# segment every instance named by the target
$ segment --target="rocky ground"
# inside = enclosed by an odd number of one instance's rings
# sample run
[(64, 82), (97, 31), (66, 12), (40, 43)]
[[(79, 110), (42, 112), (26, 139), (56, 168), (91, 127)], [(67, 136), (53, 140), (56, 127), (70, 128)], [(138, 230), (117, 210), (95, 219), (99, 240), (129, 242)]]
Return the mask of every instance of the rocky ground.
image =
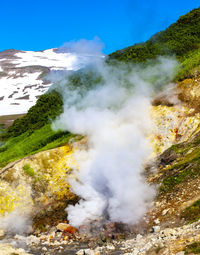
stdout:
[[(43, 255), (58, 254), (64, 255), (65, 254), (89, 255), (112, 254), (119, 254), (134, 255), (138, 254), (145, 255), (145, 254), (152, 255), (156, 254), (179, 255), (188, 254), (187, 251), (191, 244), (200, 242), (200, 221), (185, 226), (174, 228), (166, 228), (162, 229), (158, 225), (153, 227), (152, 233), (144, 234), (145, 235), (137, 234), (134, 238), (132, 237), (125, 239), (120, 238), (103, 240), (102, 236), (98, 235), (91, 237), (86, 236), (77, 232), (73, 233), (66, 232), (67, 224), (63, 223), (58, 225), (57, 228), (52, 229), (49, 233), (45, 233), (37, 235), (31, 235), (27, 237), (16, 235), (12, 238), (11, 244), (7, 244), (3, 242), (9, 241), (9, 239), (2, 240), (0, 244), (1, 255), (14, 254), (24, 255), (27, 254)], [(21, 249), (13, 248), (12, 245), (24, 247), (24, 249), (20, 248)]]
[[(19, 208), (32, 218), (32, 228), (27, 236), (11, 231), (12, 223), (5, 225), (0, 220), (0, 255), (23, 255), (27, 254), (42, 255), (75, 254), (80, 255), (127, 254), (150, 255), (161, 254), (169, 255), (200, 254), (200, 145), (200, 117), (197, 103), (200, 99), (195, 90), (199, 89), (200, 80), (195, 78), (195, 85), (189, 86), (185, 89), (186, 84), (192, 84), (189, 80), (179, 84), (179, 93), (173, 103), (169, 103), (167, 98), (163, 97), (154, 102), (152, 109), (152, 115), (155, 125), (155, 132), (150, 138), (155, 149), (153, 158), (146, 167), (145, 176), (150, 185), (154, 185), (157, 190), (157, 195), (151, 210), (145, 215), (144, 219), (135, 226), (128, 228), (112, 222), (96, 229), (92, 225), (90, 230), (84, 232), (82, 228), (77, 230), (67, 224), (67, 216), (65, 210), (68, 204), (77, 202), (79, 198), (70, 192), (70, 187), (66, 181), (71, 174), (71, 170), (76, 163), (73, 157), (74, 148), (87, 145), (87, 139), (83, 139), (73, 144), (69, 144), (55, 149), (38, 153), (12, 163), (0, 170), (0, 213), (11, 212)], [(19, 216), (14, 215), (14, 220)], [(192, 101), (193, 105), (187, 103)], [(27, 226), (31, 223), (25, 222)]]

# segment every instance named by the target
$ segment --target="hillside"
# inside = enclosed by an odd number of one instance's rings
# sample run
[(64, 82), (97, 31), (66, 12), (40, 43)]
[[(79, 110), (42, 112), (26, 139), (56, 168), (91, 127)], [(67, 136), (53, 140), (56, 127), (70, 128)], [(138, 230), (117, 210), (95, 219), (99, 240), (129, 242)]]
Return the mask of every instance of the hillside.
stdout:
[[(179, 20), (164, 31), (158, 33), (144, 43), (135, 45), (113, 53), (107, 57), (108, 69), (103, 70), (103, 74), (108, 70), (109, 83), (112, 83), (113, 73), (115, 82), (125, 87), (114, 87), (107, 96), (105, 91), (107, 83), (104, 76), (94, 68), (83, 68), (72, 73), (64, 81), (64, 91), (59, 82), (52, 86), (50, 90), (39, 97), (35, 105), (30, 108), (27, 114), (17, 120), (0, 134), (0, 212), (2, 219), (0, 226), (0, 237), (9, 243), (14, 239), (17, 247), (28, 247), (27, 251), (33, 254), (76, 254), (100, 255), (107, 254), (175, 255), (192, 254), (200, 254), (200, 151), (200, 54), (199, 50), (200, 42), (200, 7), (179, 18)], [(175, 85), (164, 87), (164, 91), (155, 90), (148, 107), (153, 127), (150, 131), (144, 130), (152, 147), (152, 153), (145, 163), (144, 171), (140, 173), (140, 179), (144, 178), (150, 187), (154, 187), (156, 192), (151, 205), (146, 213), (133, 225), (110, 220), (105, 209), (105, 217), (101, 215), (89, 225), (84, 224), (76, 228), (68, 225), (66, 207), (71, 205), (80, 206), (81, 200), (86, 200), (88, 213), (91, 200), (90, 194), (83, 198), (84, 185), (77, 170), (86, 157), (86, 152), (91, 152), (90, 161), (95, 153), (94, 138), (96, 138), (104, 157), (98, 158), (98, 169), (101, 173), (101, 163), (108, 165), (111, 173), (111, 183), (114, 188), (120, 185), (114, 175), (113, 169), (106, 155), (112, 156), (110, 150), (117, 154), (116, 159), (121, 158), (120, 167), (123, 171), (119, 173), (120, 180), (125, 179), (129, 182), (130, 177), (125, 175), (125, 161), (129, 159), (128, 150), (117, 152), (118, 139), (124, 146), (122, 125), (118, 136), (114, 132), (106, 133), (104, 129), (104, 122), (111, 114), (111, 124), (107, 125), (117, 130), (117, 126), (124, 122), (129, 124), (125, 129), (126, 136), (125, 143), (129, 144), (135, 131), (136, 146), (130, 148), (136, 152), (140, 152), (145, 144), (142, 139), (142, 147), (138, 138), (137, 124), (141, 130), (144, 121), (148, 122), (141, 101), (145, 101), (143, 97), (134, 97), (130, 104), (118, 112), (119, 108), (135, 89), (135, 81), (141, 84), (143, 90), (146, 85), (161, 86), (167, 82)], [(67, 120), (72, 123), (76, 130), (81, 130), (80, 125), (89, 126), (85, 136), (72, 133), (64, 129), (55, 129), (56, 117), (67, 117), (63, 114), (73, 103), (77, 103), (80, 122), (75, 122), (72, 113)], [(9, 215), (15, 218), (16, 209), (20, 216), (25, 212), (31, 217), (32, 222), (24, 216), (21, 225), (25, 228), (31, 224), (32, 228), (31, 233), (24, 237), (20, 231), (17, 236), (14, 222), (9, 219)], [(155, 66), (160, 60), (160, 56), (171, 58), (173, 64), (175, 58), (179, 61), (176, 67), (176, 75), (170, 75), (163, 79), (162, 65)], [(101, 175), (96, 179), (94, 173), (83, 180), (88, 184), (94, 178), (96, 191), (103, 190), (101, 194), (109, 194), (109, 200), (112, 195), (105, 177), (107, 173), (103, 173), (103, 187), (97, 180)], [(19, 250), (0, 243), (0, 249), (6, 249), (12, 252), (4, 254), (26, 254)], [(124, 201), (127, 195), (128, 185), (122, 187), (119, 195)], [(115, 148), (106, 143), (105, 147), (101, 148), (103, 137), (111, 141)], [(136, 157), (130, 153), (130, 158), (134, 160), (134, 165), (138, 164), (140, 153), (136, 153)], [(143, 193), (133, 198), (142, 205)], [(90, 133), (93, 128), (97, 128), (97, 138), (95, 134), (90, 141)], [(129, 113), (114, 123), (114, 117), (123, 115), (125, 110)], [(132, 68), (137, 71), (138, 76), (134, 79), (134, 75), (129, 79)], [(29, 59), (20, 64), (20, 68), (30, 64)], [(131, 115), (137, 125), (132, 128), (130, 120)], [(48, 59), (46, 66), (56, 68)], [(111, 98), (111, 102), (104, 113), (104, 107)], [(76, 185), (81, 188), (79, 194), (75, 193)], [(91, 107), (88, 112), (86, 106), (88, 102)], [(96, 117), (92, 122), (92, 111)], [(129, 63), (123, 69), (123, 62)], [(101, 101), (105, 96), (105, 102), (101, 105)], [(55, 125), (53, 130), (51, 125), (52, 121)], [(114, 67), (122, 66), (122, 70)], [(96, 206), (100, 206), (100, 198)], [(41, 63), (38, 57), (36, 63)], [(103, 97), (98, 97), (102, 91)], [(171, 65), (166, 65), (169, 70)], [(122, 211), (128, 208), (124, 206)], [(75, 112), (73, 107), (71, 113)], [(133, 115), (128, 114), (135, 111)], [(86, 101), (82, 100), (85, 96)], [(127, 159), (124, 155), (128, 154)], [(140, 211), (141, 207), (135, 212)]]
[(154, 59), (158, 56), (176, 56), (180, 63), (180, 70), (177, 75), (177, 80), (183, 79), (192, 75), (198, 70), (199, 62), (199, 56), (200, 34), (200, 8), (193, 10), (185, 15), (181, 16), (176, 23), (173, 24), (164, 31), (159, 32), (153, 36), (147, 41), (141, 44), (137, 44), (115, 52), (110, 55), (110, 60), (117, 60), (125, 62), (134, 62), (132, 63), (144, 62), (151, 59)]
[(52, 83), (52, 82), (45, 78), (48, 73), (53, 72), (78, 70), (81, 67), (87, 62), (88, 57), (79, 55), (69, 52), (64, 52), (58, 49), (51, 49), (43, 51), (37, 52), (30, 51), (8, 50), (0, 52), (0, 87), (1, 91), (0, 100), (0, 116), (5, 115), (10, 115), (27, 113), (28, 109), (35, 104), (39, 96), (43, 94), (48, 90)]

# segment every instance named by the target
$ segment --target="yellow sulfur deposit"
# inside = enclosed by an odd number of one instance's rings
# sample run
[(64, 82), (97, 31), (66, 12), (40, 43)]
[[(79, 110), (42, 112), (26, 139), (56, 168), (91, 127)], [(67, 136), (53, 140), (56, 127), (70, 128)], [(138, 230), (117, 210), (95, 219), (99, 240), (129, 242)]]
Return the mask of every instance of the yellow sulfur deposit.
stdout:
[(64, 197), (69, 197), (73, 196), (71, 192), (70, 191), (70, 186), (67, 182), (67, 175), (70, 174), (72, 165), (75, 164), (74, 159), (72, 154), (73, 150), (72, 151), (72, 146), (68, 145), (67, 145), (60, 148), (60, 152), (62, 156), (56, 161), (53, 161), (51, 166), (51, 170), (48, 175), (44, 175), (44, 179), (48, 182), (48, 192), (53, 195), (56, 196), (56, 199), (61, 199)]
[(26, 187), (22, 185), (18, 185), (16, 188), (12, 188), (8, 183), (1, 181), (0, 184), (0, 214), (4, 216), (5, 212), (9, 212), (8, 213), (16, 209), (20, 209), (21, 212), (32, 206), (31, 191), (31, 190)]
[[(74, 194), (70, 191), (70, 186), (68, 182), (69, 178), (73, 178), (71, 173), (73, 169), (78, 169), (79, 167), (75, 160), (73, 152), (77, 150), (79, 151), (83, 146), (87, 151), (87, 137), (77, 142), (50, 150), (41, 152), (23, 159), (17, 162), (11, 167), (6, 170), (1, 176), (0, 185), (0, 213), (2, 216), (6, 212), (11, 212), (16, 209), (24, 210), (25, 211), (35, 207), (39, 210), (47, 205), (63, 201), (72, 200), (76, 198)], [(150, 138), (155, 156), (162, 152), (173, 144), (186, 141), (197, 132), (200, 130), (200, 114), (195, 112), (185, 106), (178, 105), (171, 107), (163, 105), (152, 106), (151, 111), (151, 117), (154, 124)]]
[(200, 113), (194, 113), (194, 110), (188, 108), (184, 106), (179, 106), (179, 105), (172, 107), (160, 105), (158, 106), (153, 106), (151, 112), (151, 117), (154, 124), (153, 133), (150, 139), (153, 146), (154, 155), (161, 153), (173, 144), (182, 142), (187, 140), (193, 135), (197, 133), (200, 129)]
[(2, 174), (0, 182), (0, 214), (2, 215), (6, 212), (10, 212), (16, 209), (29, 211), (31, 207), (37, 204), (39, 207), (44, 204), (47, 204), (64, 199), (72, 199), (76, 196), (70, 191), (70, 186), (67, 182), (67, 178), (69, 177), (72, 167), (77, 167), (73, 155), (73, 145), (66, 145), (61, 147), (47, 151), (41, 152), (21, 160)]

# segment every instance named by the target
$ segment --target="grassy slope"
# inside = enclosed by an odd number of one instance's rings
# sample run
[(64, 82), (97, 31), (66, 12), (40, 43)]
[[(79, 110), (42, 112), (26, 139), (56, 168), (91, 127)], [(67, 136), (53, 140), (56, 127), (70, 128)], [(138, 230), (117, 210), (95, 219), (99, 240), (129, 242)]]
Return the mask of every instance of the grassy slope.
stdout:
[(176, 78), (178, 79), (176, 80), (182, 80), (187, 78), (191, 78), (195, 75), (200, 73), (200, 49), (195, 49), (197, 50), (192, 51), (186, 55), (181, 58), (181, 63), (179, 67), (179, 71)]
[(9, 138), (4, 145), (0, 147), (0, 167), (2, 167), (9, 163), (13, 161), (24, 157), (35, 153), (41, 151), (51, 149), (62, 145), (68, 143), (70, 139), (74, 137), (74, 135), (69, 133), (70, 132), (61, 132), (63, 131), (56, 132), (51, 129), (51, 125), (47, 124), (31, 133), (26, 132), (18, 136)]
[(182, 182), (186, 181), (191, 178), (199, 178), (200, 174), (200, 133), (198, 133), (191, 141), (178, 144), (172, 146), (168, 149), (160, 156), (158, 166), (161, 170), (160, 171), (161, 174), (158, 180), (159, 183), (161, 183), (160, 189), (160, 193), (170, 192), (176, 188), (176, 186)]
[(58, 131), (57, 132), (53, 131), (50, 124), (53, 119), (62, 112), (62, 108), (63, 104), (61, 96), (57, 92), (53, 91), (40, 97), (35, 106), (32, 107), (25, 116), (14, 121), (13, 125), (8, 128), (1, 134), (0, 139), (1, 144), (0, 149), (0, 167), (4, 166), (8, 163), (18, 159), (40, 151), (49, 149), (57, 147), (66, 143), (74, 136), (68, 132)]
[(180, 63), (180, 70), (177, 76), (177, 79), (184, 79), (188, 73), (191, 74), (191, 70), (195, 68), (199, 63), (200, 32), (200, 8), (193, 10), (185, 15), (180, 17), (176, 23), (172, 24), (169, 28), (154, 35), (149, 40), (144, 43), (134, 45), (110, 54), (110, 60), (116, 59), (120, 61), (137, 63), (140, 62), (144, 62), (150, 59), (154, 59), (158, 56), (176, 56)]
[[(16, 159), (21, 158), (39, 151), (55, 147), (67, 142), (72, 135), (67, 132), (55, 132), (51, 129), (50, 122), (54, 119), (61, 113), (63, 104), (61, 95), (57, 92), (53, 91), (41, 96), (38, 100), (35, 106), (30, 109), (27, 115), (15, 121), (13, 125), (6, 130), (0, 137), (0, 144), (2, 140), (4, 144), (0, 146), (0, 167), (1, 167)], [(113, 53), (109, 56), (108, 61), (116, 60), (128, 62), (135, 62), (140, 63), (150, 59), (154, 59), (159, 55), (176, 55), (181, 63), (177, 79), (182, 79), (193, 74), (200, 62), (200, 52), (199, 48), (200, 44), (200, 8), (198, 8), (181, 17), (177, 22), (173, 24), (166, 30), (158, 33), (149, 39), (147, 42), (129, 47)], [(72, 77), (70, 82), (77, 86), (82, 86), (86, 88), (100, 78), (98, 77), (88, 81), (88, 74), (81, 76), (79, 72), (78, 76)]]

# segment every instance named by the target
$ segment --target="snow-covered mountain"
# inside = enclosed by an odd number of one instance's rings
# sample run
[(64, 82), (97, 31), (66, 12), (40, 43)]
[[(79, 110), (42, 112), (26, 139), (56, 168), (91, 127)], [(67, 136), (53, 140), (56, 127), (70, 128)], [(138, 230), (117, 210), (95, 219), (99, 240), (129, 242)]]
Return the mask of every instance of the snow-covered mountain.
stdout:
[(69, 53), (63, 52), (57, 49), (47, 49), (49, 50), (39, 51), (40, 52), (29, 51), (7, 50), (0, 52), (0, 116), (5, 115), (9, 115), (26, 113), (31, 106), (34, 105), (38, 97), (45, 92), (46, 92), (51, 84), (50, 82), (44, 79), (45, 74), (46, 74), (53, 70), (76, 70), (85, 65), (92, 56), (86, 55), (78, 55), (75, 53)]

